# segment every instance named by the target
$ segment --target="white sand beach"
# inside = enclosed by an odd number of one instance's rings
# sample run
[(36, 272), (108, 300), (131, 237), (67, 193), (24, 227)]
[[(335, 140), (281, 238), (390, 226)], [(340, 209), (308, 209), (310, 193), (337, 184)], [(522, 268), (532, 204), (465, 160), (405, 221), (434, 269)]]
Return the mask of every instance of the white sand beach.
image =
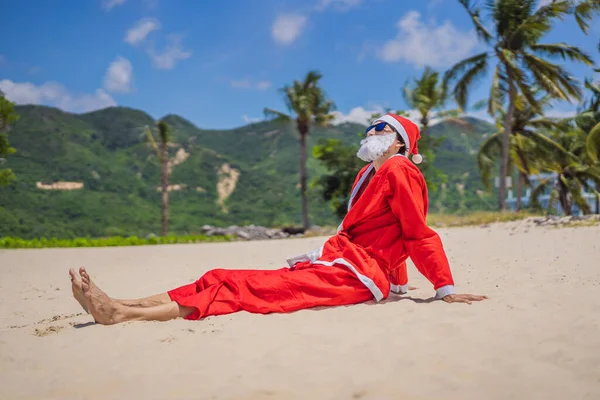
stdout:
[(76, 249), (0, 250), (0, 399), (390, 399), (600, 399), (600, 226), (571, 228), (537, 227), (518, 222), (480, 227), (438, 229), (450, 259), (458, 292), (490, 295), (490, 300), (470, 305), (432, 301), (433, 287), (410, 265), (410, 283), (419, 288), (406, 296), (393, 296), (382, 303), (300, 311), (289, 314), (254, 315), (245, 312), (198, 321), (136, 322), (110, 326), (95, 325), (71, 296), (68, 268), (86, 266), (95, 282), (113, 298), (140, 297), (156, 293), (193, 281), (210, 268), (277, 268), (285, 265), (285, 259), (319, 247), (326, 237), (252, 242)]

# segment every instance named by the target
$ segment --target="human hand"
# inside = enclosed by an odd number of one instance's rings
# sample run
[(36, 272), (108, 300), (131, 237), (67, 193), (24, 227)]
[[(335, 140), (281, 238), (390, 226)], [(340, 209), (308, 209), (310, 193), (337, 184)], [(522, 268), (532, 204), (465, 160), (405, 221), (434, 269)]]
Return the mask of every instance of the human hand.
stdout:
[(450, 294), (442, 298), (442, 300), (448, 303), (463, 303), (472, 304), (471, 301), (481, 301), (488, 298), (487, 296), (483, 295), (461, 294)]

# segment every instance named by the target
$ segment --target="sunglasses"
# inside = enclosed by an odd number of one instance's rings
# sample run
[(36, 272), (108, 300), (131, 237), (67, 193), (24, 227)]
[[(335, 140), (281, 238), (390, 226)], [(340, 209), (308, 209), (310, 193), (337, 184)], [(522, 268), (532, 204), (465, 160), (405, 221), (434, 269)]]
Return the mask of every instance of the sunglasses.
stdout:
[(381, 123), (374, 124), (370, 126), (366, 129), (365, 134), (366, 134), (373, 129), (375, 129), (376, 132), (380, 132), (384, 130), (386, 126), (390, 126), (391, 129), (395, 132), (397, 131), (392, 126), (385, 122), (379, 122)]

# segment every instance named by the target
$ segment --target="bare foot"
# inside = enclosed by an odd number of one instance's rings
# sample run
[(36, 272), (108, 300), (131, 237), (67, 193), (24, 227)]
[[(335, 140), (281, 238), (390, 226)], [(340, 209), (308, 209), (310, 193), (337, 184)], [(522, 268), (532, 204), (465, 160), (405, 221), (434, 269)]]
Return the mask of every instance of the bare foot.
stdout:
[(74, 298), (75, 298), (84, 310), (85, 312), (89, 314), (89, 312), (86, 298), (84, 296), (82, 288), (82, 282), (79, 276), (73, 269), (69, 269), (69, 274), (71, 278), (72, 286), (72, 290)]
[(82, 287), (84, 295), (89, 305), (90, 312), (94, 318), (95, 322), (104, 325), (110, 325), (123, 322), (122, 315), (119, 311), (121, 305), (111, 299), (93, 283), (84, 267), (80, 268), (80, 273), (82, 280)]

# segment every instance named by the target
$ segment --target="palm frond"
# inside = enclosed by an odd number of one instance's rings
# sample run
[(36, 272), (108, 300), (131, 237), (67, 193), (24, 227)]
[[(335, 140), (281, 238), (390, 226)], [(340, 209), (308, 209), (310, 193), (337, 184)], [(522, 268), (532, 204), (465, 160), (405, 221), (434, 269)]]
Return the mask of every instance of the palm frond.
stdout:
[(158, 146), (155, 140), (151, 130), (149, 126), (145, 126), (144, 129), (146, 140), (151, 146), (155, 151), (156, 155), (160, 158), (160, 151)]
[(499, 63), (495, 69), (492, 82), (488, 103), (488, 112), (491, 116), (495, 115), (498, 110), (501, 109), (504, 102), (504, 94), (501, 88), (501, 67)]
[(471, 68), (467, 70), (456, 84), (453, 91), (455, 100), (462, 111), (467, 108), (468, 96), (472, 86), (477, 80), (485, 75), (488, 67), (488, 59), (486, 53), (486, 57), (482, 57), (475, 63), (471, 64)]
[[(591, 91), (595, 95), (600, 96), (600, 85), (595, 82), (592, 81), (588, 78), (586, 78), (585, 81), (585, 87)], [(600, 72), (600, 70), (596, 71), (599, 72)]]
[(490, 191), (491, 185), (491, 181), (493, 169), (496, 163), (495, 161), (499, 158), (501, 151), (501, 144), (502, 132), (497, 132), (489, 137), (481, 146), (477, 156), (478, 164), (481, 176), (481, 180), (486, 189)]
[(547, 56), (552, 58), (559, 57), (564, 60), (577, 61), (583, 62), (587, 65), (594, 65), (594, 61), (587, 53), (575, 46), (569, 45), (565, 43), (556, 43), (552, 44), (535, 44), (530, 46), (530, 49), (541, 55)]
[(569, 0), (564, 0), (560, 1), (556, 0), (541, 7), (534, 13), (523, 21), (518, 27), (511, 32), (508, 42), (513, 38), (520, 37), (529, 34), (535, 33), (535, 36), (540, 37), (545, 33), (551, 29), (551, 23), (553, 19), (561, 17), (569, 13), (571, 5)]
[(483, 60), (488, 58), (488, 53), (484, 52), (474, 56), (470, 57), (459, 62), (453, 65), (449, 70), (445, 72), (442, 85), (446, 88), (456, 79), (474, 66)]
[(565, 117), (559, 120), (559, 127), (562, 129), (570, 129), (574, 126), (580, 127), (585, 126), (591, 124), (592, 126), (595, 122), (595, 117), (594, 112), (590, 111), (580, 112), (575, 114), (571, 117)]
[(537, 112), (541, 112), (541, 107), (530, 84), (526, 80), (525, 74), (516, 63), (516, 58), (515, 54), (507, 49), (503, 49), (497, 53), (499, 58), (502, 61), (507, 72), (507, 75), (512, 77), (512, 83), (517, 85), (530, 106)]
[(459, 0), (459, 2), (465, 9), (471, 18), (476, 30), (476, 32), (479, 38), (488, 44), (490, 44), (493, 38), (491, 34), (483, 24), (481, 20), (480, 9), (475, 7), (476, 3), (472, 4), (471, 5), (469, 0)]
[(586, 141), (586, 149), (589, 156), (594, 162), (598, 162), (599, 157), (600, 153), (600, 123), (596, 124), (587, 136)]
[(513, 135), (510, 139), (510, 148), (509, 146), (510, 159), (512, 160), (512, 164), (516, 167), (517, 171), (525, 175), (526, 176), (530, 174), (531, 172), (529, 165), (528, 154), (525, 153), (525, 148), (530, 140), (520, 135)]
[(538, 84), (552, 96), (565, 100), (570, 100), (570, 96), (580, 101), (582, 93), (581, 88), (577, 80), (566, 72), (561, 66), (551, 63), (536, 56), (530, 53), (524, 52), (523, 57), (524, 61), (535, 77)]
[(322, 75), (319, 71), (314, 70), (310, 71), (309, 71), (305, 77), (304, 81), (302, 84), (302, 88), (305, 90), (316, 87), (318, 85), (319, 81), (322, 77)]
[(289, 115), (273, 109), (269, 108), (264, 108), (263, 112), (266, 118), (276, 122), (289, 122), (293, 119)]
[(540, 210), (543, 208), (540, 203), (539, 201), (539, 197), (546, 189), (551, 180), (549, 179), (541, 179), (539, 184), (533, 189), (530, 195), (530, 206), (535, 210)]
[(568, 182), (568, 189), (575, 203), (580, 209), (584, 214), (591, 214), (591, 209), (588, 203), (582, 194), (582, 185), (578, 180), (574, 179), (570, 179)]
[(574, 9), (574, 16), (581, 30), (587, 35), (589, 28), (589, 23), (592, 19), (594, 13), (600, 13), (600, 0), (585, 0), (576, 5)]
[(544, 117), (542, 118), (538, 118), (532, 119), (528, 121), (528, 125), (532, 127), (532, 128), (543, 129), (550, 129), (559, 128), (561, 125), (561, 121), (558, 119)]
[(563, 146), (557, 141), (550, 137), (544, 135), (536, 131), (524, 130), (523, 133), (527, 137), (531, 138), (542, 151), (547, 154), (553, 154), (558, 155), (567, 159), (575, 159), (578, 157)]

